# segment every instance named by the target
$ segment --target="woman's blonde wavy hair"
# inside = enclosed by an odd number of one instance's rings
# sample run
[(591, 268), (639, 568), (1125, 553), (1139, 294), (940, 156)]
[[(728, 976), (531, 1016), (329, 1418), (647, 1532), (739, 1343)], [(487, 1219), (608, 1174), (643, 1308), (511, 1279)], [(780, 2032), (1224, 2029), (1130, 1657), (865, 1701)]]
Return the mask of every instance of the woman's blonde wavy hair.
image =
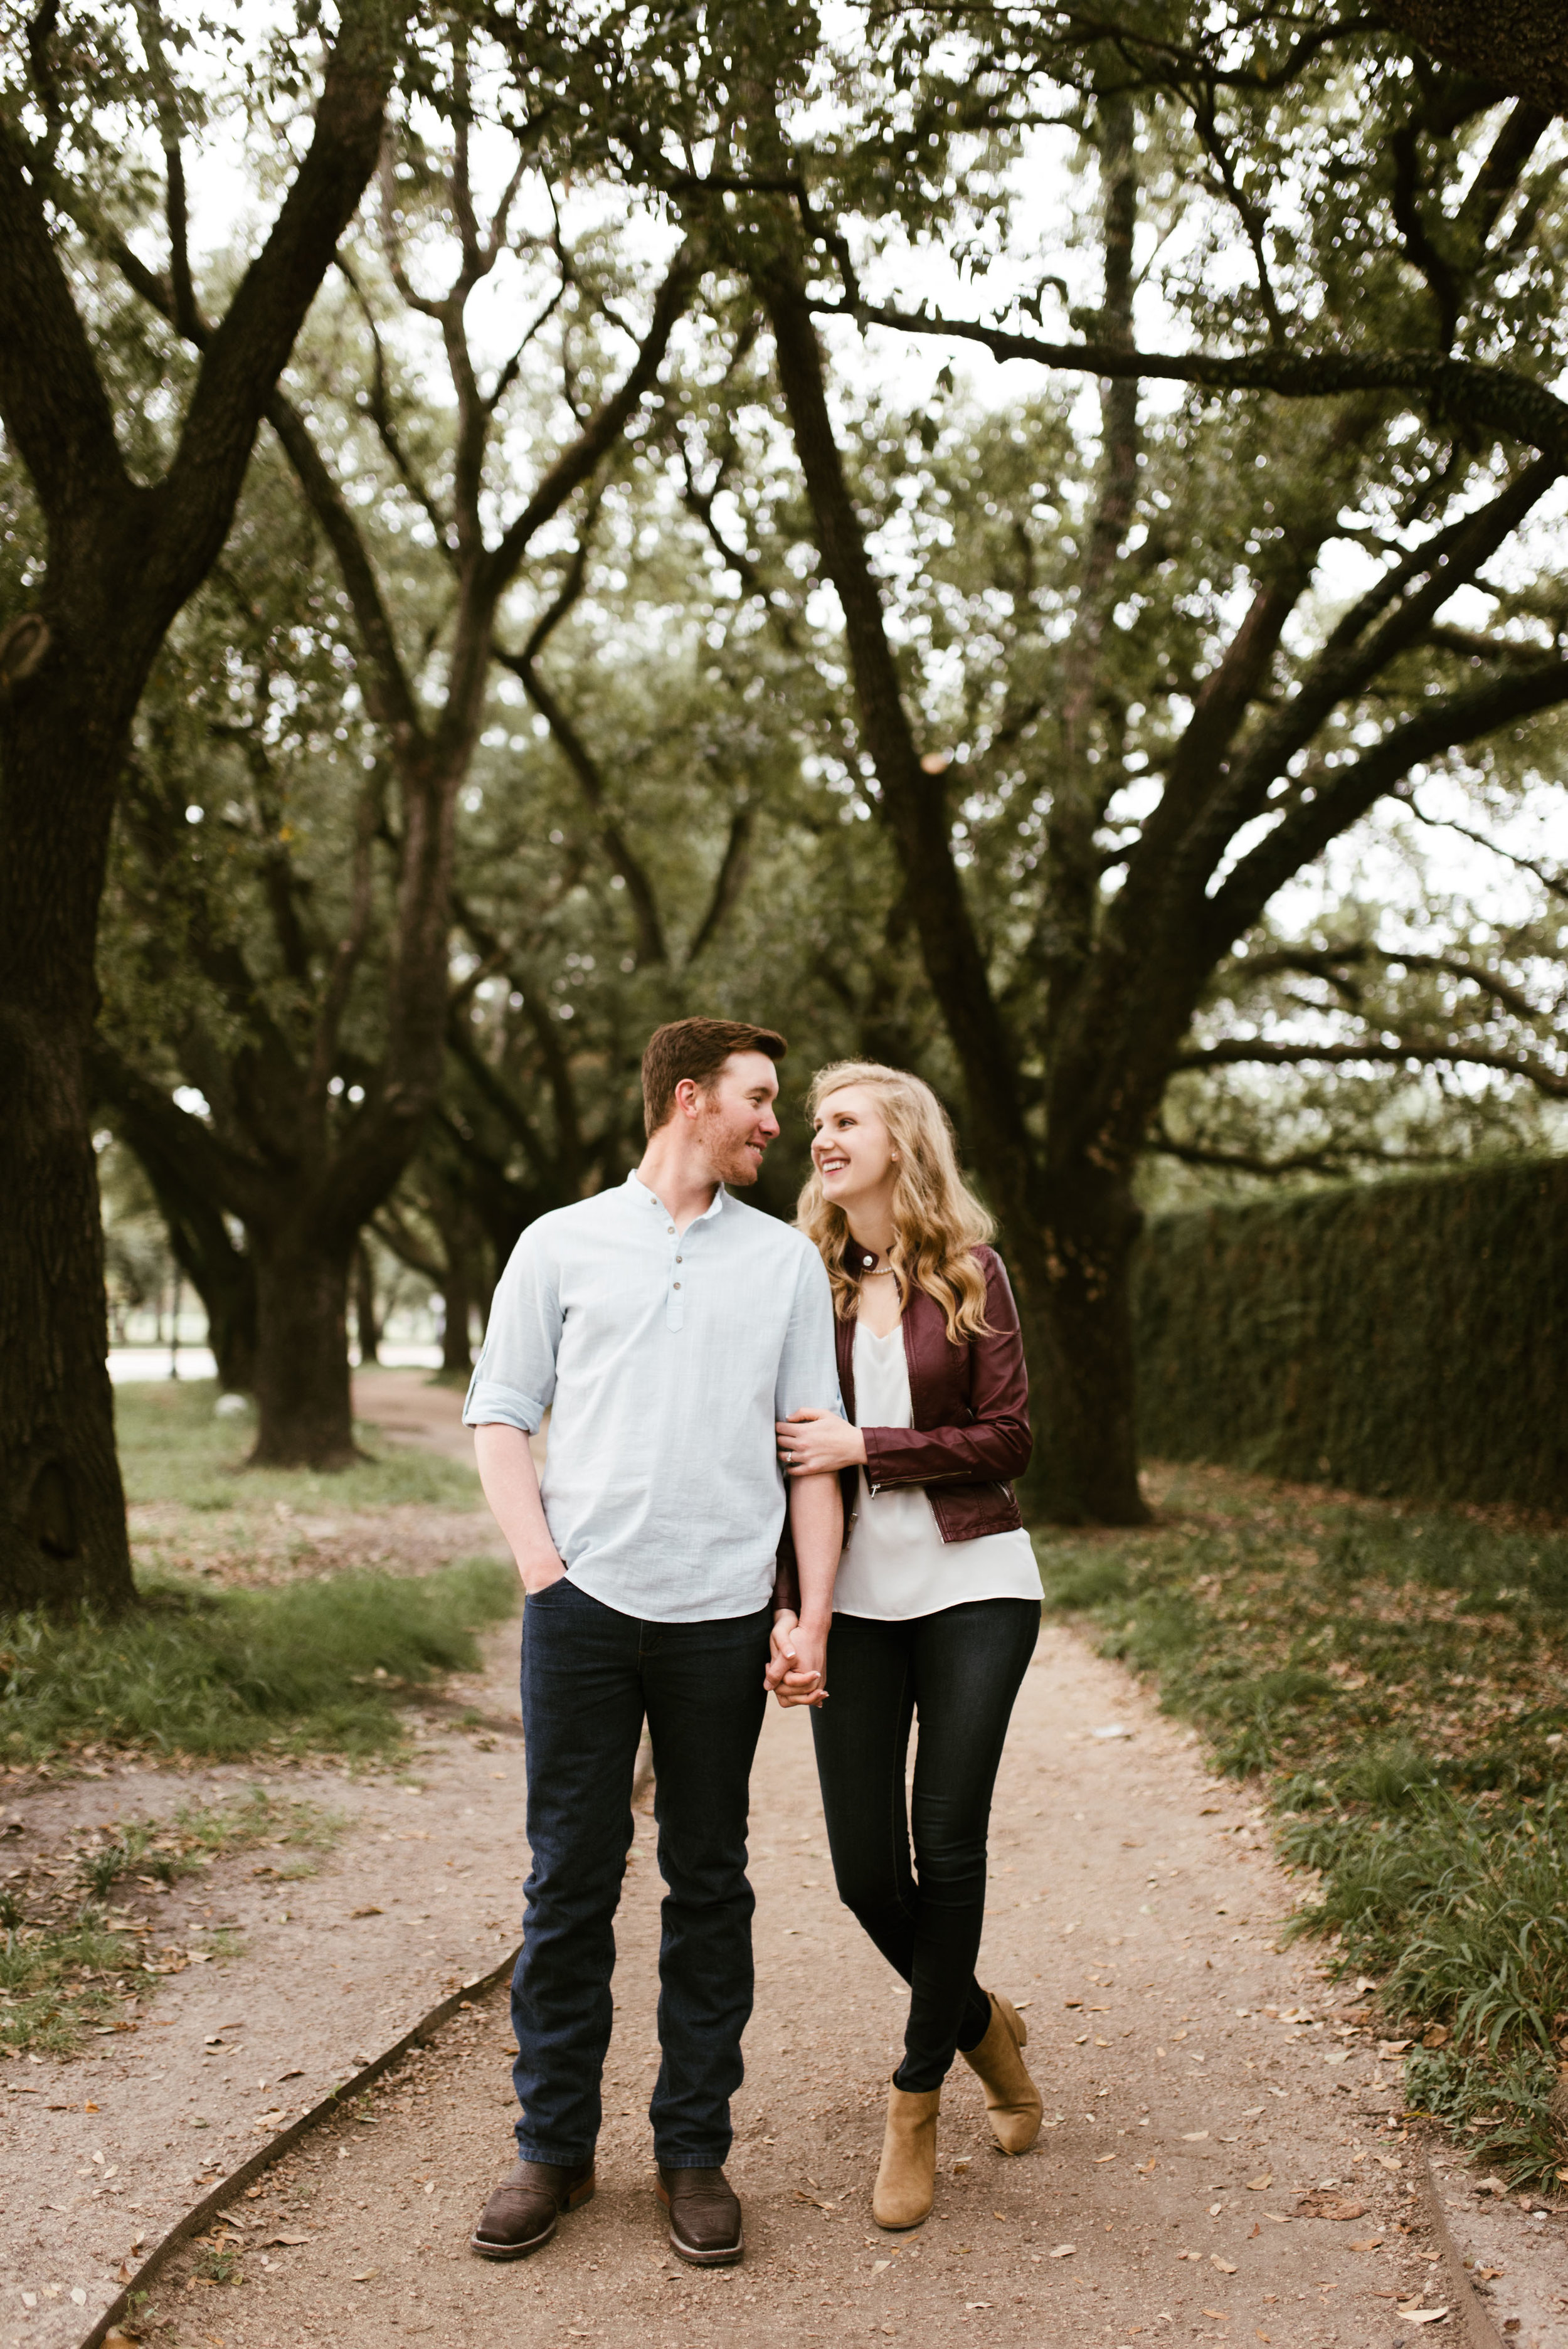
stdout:
[[(903, 1305), (913, 1285), (927, 1294), (942, 1308), (952, 1343), (985, 1334), (986, 1278), (973, 1250), (994, 1237), (995, 1224), (962, 1178), (951, 1121), (930, 1087), (913, 1074), (872, 1061), (846, 1061), (823, 1067), (813, 1079), (808, 1107), (812, 1120), (827, 1097), (853, 1085), (872, 1092), (898, 1154), (892, 1203), (894, 1239), (890, 1254)], [(796, 1225), (816, 1244), (830, 1278), (837, 1317), (848, 1320), (856, 1313), (861, 1281), (848, 1267), (851, 1232), (844, 1212), (826, 1198), (815, 1166), (799, 1198)]]

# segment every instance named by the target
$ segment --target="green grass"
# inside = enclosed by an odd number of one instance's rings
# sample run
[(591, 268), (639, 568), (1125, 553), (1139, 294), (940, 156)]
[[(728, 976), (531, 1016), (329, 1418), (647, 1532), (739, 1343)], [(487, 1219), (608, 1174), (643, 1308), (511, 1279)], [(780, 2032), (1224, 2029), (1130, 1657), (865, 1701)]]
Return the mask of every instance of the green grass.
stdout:
[(1275, 1809), (1282, 1857), (1321, 1875), (1290, 1927), (1326, 1939), (1336, 1972), (1373, 1974), (1389, 2030), (1418, 2042), (1406, 2068), (1408, 2100), (1441, 2118), (1524, 2184), (1568, 2178), (1568, 2152), (1547, 2110), (1557, 2065), (1568, 2045), (1568, 1536), (1504, 1528), (1462, 1514), (1336, 1504), (1211, 1470), (1172, 1472), (1157, 1526), (1120, 1535), (1037, 1537), (1047, 1607), (1086, 1618), (1103, 1651), (1158, 1678), (1161, 1707), (1201, 1726), (1222, 1770), (1263, 1777)]
[(87, 1617), (65, 1624), (35, 1613), (0, 1622), (0, 1755), (13, 1762), (37, 1760), (86, 1742), (220, 1758), (242, 1757), (263, 1749), (326, 1749), (361, 1754), (395, 1749), (403, 1740), (397, 1686), (418, 1685), (478, 1662), (475, 1630), (516, 1610), (516, 1575), (494, 1560), (476, 1558), (415, 1579), (359, 1571), (289, 1583), (279, 1588), (220, 1590), (170, 1580), (148, 1586), (137, 1613), (108, 1624)]
[(126, 1933), (110, 1929), (102, 1910), (86, 1904), (73, 1920), (57, 1926), (27, 1926), (11, 1896), (6, 1901), (0, 1938), (0, 2045), (61, 2056), (71, 2054), (83, 2033), (119, 2004), (119, 1977), (140, 1962), (136, 1942)]
[(254, 1418), (217, 1419), (212, 1410), (220, 1391), (215, 1381), (134, 1381), (115, 1391), (117, 1441), (128, 1500), (133, 1503), (177, 1503), (198, 1510), (273, 1515), (279, 1504), (294, 1512), (346, 1511), (412, 1504), (473, 1509), (481, 1502), (477, 1475), (468, 1464), (409, 1446), (388, 1444), (374, 1428), (358, 1427), (356, 1437), (368, 1457), (338, 1472), (247, 1468), (244, 1463), (254, 1439)]
[(265, 1847), (285, 1852), (284, 1863), (271, 1872), (295, 1878), (315, 1872), (319, 1853), (331, 1847), (342, 1831), (343, 1820), (300, 1797), (283, 1803), (254, 1786), (240, 1802), (180, 1806), (170, 1819), (119, 1823), (77, 1847), (77, 1867), (88, 1893), (105, 1899), (118, 1882), (129, 1876), (168, 1885), (211, 1867), (214, 1859), (238, 1850)]
[[(82, 1899), (61, 1914), (57, 1879), (49, 1879), (52, 1911), (30, 1916), (14, 1886), (0, 1893), (0, 2046), (64, 2056), (73, 2052), (83, 2033), (113, 2014), (132, 1986), (147, 1989), (141, 1942), (150, 1930), (104, 1907), (114, 1887), (129, 1876), (166, 1883), (211, 1866), (219, 1856), (263, 1847), (285, 1852), (285, 1863), (314, 1869), (316, 1855), (335, 1841), (343, 1822), (301, 1797), (284, 1802), (253, 1787), (237, 1802), (181, 1806), (169, 1819), (124, 1822), (78, 1846), (75, 1856)], [(216, 1960), (238, 1954), (232, 1936), (204, 1935), (205, 1949)]]

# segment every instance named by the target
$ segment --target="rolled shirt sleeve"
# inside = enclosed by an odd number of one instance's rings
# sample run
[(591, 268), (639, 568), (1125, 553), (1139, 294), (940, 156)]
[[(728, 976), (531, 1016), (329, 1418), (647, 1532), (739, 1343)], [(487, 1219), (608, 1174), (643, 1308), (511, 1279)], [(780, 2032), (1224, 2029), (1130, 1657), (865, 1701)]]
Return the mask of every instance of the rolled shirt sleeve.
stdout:
[(473, 1371), (462, 1414), (465, 1425), (505, 1424), (531, 1435), (537, 1433), (554, 1396), (557, 1361), (563, 1319), (553, 1255), (538, 1225), (524, 1231), (514, 1248), (495, 1293), (481, 1355)]

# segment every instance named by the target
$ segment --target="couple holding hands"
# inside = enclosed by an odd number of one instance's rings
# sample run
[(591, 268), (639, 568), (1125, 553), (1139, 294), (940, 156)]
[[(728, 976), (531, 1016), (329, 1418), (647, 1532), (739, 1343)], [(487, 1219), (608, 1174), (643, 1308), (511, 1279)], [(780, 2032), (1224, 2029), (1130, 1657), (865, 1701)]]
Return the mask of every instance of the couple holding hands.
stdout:
[[(1021, 2055), (1026, 2028), (1007, 2001), (977, 1984), (990, 1801), (1011, 1710), (1038, 1633), (1039, 1578), (1010, 1485), (1030, 1454), (1026, 1378), (1016, 1307), (983, 1210), (964, 1186), (946, 1116), (920, 1079), (869, 1062), (822, 1070), (811, 1088), (813, 1171), (791, 1228), (740, 1202), (774, 1137), (780, 1035), (738, 1022), (688, 1019), (656, 1030), (642, 1062), (647, 1151), (624, 1185), (539, 1218), (521, 1237), (502, 1277), (465, 1408), (485, 1491), (526, 1586), (521, 1678), (531, 1865), (512, 2002), (520, 2161), (486, 2203), (470, 2240), (489, 2259), (527, 2257), (593, 2191), (602, 2073), (613, 2023), (614, 1921), (632, 1834), (630, 1795), (644, 1719), (653, 1745), (662, 1901), (658, 2073), (650, 2105), (658, 2185), (674, 2251), (695, 2265), (728, 2265), (743, 2256), (742, 2209), (724, 2174), (754, 1988), (747, 1847), (749, 1775), (767, 1696), (809, 1708), (838, 1893), (911, 1991), (903, 2058), (892, 2079), (873, 2215), (890, 2229), (918, 2225), (933, 2203), (940, 2087), (957, 2051), (981, 2078), (997, 2144), (1015, 2154), (1035, 2142), (1042, 2107)], [(542, 1487), (528, 1440), (552, 1411)], [(920, 1723), (912, 1806), (905, 1806), (906, 1748), (914, 1714)]]

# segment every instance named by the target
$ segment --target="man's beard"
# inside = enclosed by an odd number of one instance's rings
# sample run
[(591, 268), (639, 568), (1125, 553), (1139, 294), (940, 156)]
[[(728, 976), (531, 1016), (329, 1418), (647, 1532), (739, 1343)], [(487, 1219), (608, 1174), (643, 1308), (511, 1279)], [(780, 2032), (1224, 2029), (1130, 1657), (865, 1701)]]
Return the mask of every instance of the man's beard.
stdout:
[(748, 1136), (729, 1130), (717, 1109), (704, 1112), (699, 1121), (699, 1129), (715, 1178), (725, 1185), (744, 1187), (756, 1184), (761, 1164), (748, 1147)]

